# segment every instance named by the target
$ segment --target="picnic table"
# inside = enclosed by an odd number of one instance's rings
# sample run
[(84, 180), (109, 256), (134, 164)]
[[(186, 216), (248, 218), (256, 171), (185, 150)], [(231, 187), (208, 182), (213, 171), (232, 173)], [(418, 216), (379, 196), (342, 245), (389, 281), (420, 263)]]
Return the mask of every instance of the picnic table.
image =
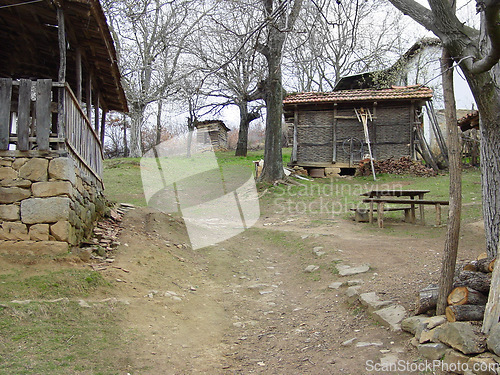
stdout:
[(366, 192), (360, 195), (367, 197), (362, 201), (370, 204), (369, 215), (369, 219), (370, 223), (373, 223), (374, 204), (377, 203), (377, 217), (379, 227), (383, 228), (383, 220), (384, 206), (387, 204), (394, 204), (403, 205), (403, 207), (390, 207), (385, 210), (388, 211), (393, 211), (402, 210), (405, 214), (405, 220), (410, 222), (415, 223), (416, 219), (415, 210), (415, 206), (418, 205), (420, 213), (420, 218), (423, 225), (425, 225), (424, 205), (434, 205), (436, 209), (436, 224), (440, 226), (441, 220), (441, 205), (448, 205), (449, 201), (435, 200), (425, 200), (423, 196), (431, 191), (429, 190), (409, 190), (395, 189), (391, 190), (387, 190), (373, 190)]

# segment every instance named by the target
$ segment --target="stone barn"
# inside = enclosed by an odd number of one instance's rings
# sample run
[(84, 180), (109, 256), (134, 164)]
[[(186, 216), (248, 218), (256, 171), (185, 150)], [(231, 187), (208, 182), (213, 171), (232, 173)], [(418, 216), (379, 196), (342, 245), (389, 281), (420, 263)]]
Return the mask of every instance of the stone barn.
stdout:
[(314, 92), (290, 94), (284, 100), (285, 120), (292, 130), (293, 146), (291, 164), (310, 169), (336, 168), (334, 173), (340, 173), (342, 168), (355, 168), (360, 161), (368, 156), (369, 151), (361, 114), (365, 113), (367, 117), (366, 124), (373, 158), (381, 160), (389, 158), (399, 158), (405, 155), (415, 159), (419, 134), (423, 137), (422, 126), (422, 106), (432, 98), (432, 90), (423, 86), (410, 86), (408, 87), (393, 87), (381, 89), (351, 89), (322, 93)]
[(24, 250), (35, 254), (67, 252), (70, 245), (77, 245), (91, 233), (95, 221), (104, 211), (102, 172), (104, 130), (107, 111), (128, 111), (125, 95), (121, 84), (115, 49), (100, 3), (96, 0), (40, 0), (21, 4), (16, 0), (4, 0), (0, 13), (0, 139), (0, 251), (13, 252)]
[(214, 149), (227, 148), (228, 144), (228, 134), (227, 134), (230, 129), (226, 126), (224, 122), (220, 120), (206, 120), (204, 121), (200, 121), (196, 123), (197, 133), (197, 143), (202, 145), (206, 145), (211, 144)]

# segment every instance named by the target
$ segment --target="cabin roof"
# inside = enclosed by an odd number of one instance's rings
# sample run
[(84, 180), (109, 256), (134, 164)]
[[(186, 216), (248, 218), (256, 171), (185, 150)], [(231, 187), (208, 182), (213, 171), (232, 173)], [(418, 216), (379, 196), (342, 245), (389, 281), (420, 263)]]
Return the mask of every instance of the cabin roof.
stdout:
[(413, 86), (384, 88), (386, 89), (366, 89), (346, 90), (327, 92), (310, 92), (290, 94), (284, 100), (284, 105), (297, 104), (339, 103), (354, 102), (377, 101), (412, 100), (428, 100), (432, 98), (433, 94), (432, 90), (427, 87), (419, 85)]
[(214, 124), (221, 125), (225, 131), (229, 131), (232, 130), (228, 128), (222, 120), (205, 120), (203, 121), (199, 121), (195, 124), (196, 128), (202, 128), (207, 127)]
[(93, 73), (94, 81), (108, 110), (128, 111), (125, 94), (121, 85), (116, 53), (111, 35), (101, 6), (98, 0), (42, 0), (22, 4), (17, 0), (3, 0), (0, 12), (0, 77), (25, 78), (48, 78), (56, 80), (59, 67), (57, 5), (63, 8), (65, 18), (67, 47), (67, 67), (66, 80), (74, 89), (76, 85), (76, 47), (80, 46), (85, 71)]

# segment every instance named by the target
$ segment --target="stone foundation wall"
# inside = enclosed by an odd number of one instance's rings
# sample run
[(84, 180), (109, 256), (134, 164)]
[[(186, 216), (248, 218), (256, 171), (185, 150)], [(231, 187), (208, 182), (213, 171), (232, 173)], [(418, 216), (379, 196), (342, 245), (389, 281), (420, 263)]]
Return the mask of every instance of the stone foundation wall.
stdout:
[(76, 167), (73, 159), (64, 154), (50, 154), (46, 156), (30, 157), (0, 156), (0, 250), (11, 250), (16, 251), (24, 246), (35, 252), (42, 251), (52, 253), (67, 252), (69, 245), (77, 245), (91, 234), (94, 222), (104, 213), (105, 203), (101, 181)]

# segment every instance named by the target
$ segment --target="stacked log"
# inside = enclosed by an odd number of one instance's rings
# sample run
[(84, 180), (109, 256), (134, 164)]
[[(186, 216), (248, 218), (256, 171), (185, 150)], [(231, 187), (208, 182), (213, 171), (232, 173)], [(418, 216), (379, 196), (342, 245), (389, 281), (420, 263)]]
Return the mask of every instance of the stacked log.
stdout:
[[(412, 160), (410, 157), (405, 156), (398, 159), (391, 158), (384, 160), (374, 160), (373, 164), (374, 164), (375, 173), (379, 174), (383, 173), (387, 174), (408, 175), (426, 177), (435, 176), (436, 172), (431, 168), (424, 165), (420, 162)], [(355, 172), (355, 176), (370, 176), (372, 173), (370, 159), (366, 159), (361, 161)]]
[[(458, 268), (454, 280), (453, 288), (447, 299), (449, 305), (446, 309), (446, 316), (449, 322), (462, 321), (479, 321), (483, 319), (485, 308), (487, 302), (491, 281), (491, 273), (495, 264), (495, 259), (489, 259), (485, 258), (476, 260), (468, 263), (463, 266)], [(437, 285), (433, 284), (421, 290), (417, 299), (416, 310), (416, 315), (420, 314), (432, 312), (436, 306), (438, 294), (438, 289)]]

